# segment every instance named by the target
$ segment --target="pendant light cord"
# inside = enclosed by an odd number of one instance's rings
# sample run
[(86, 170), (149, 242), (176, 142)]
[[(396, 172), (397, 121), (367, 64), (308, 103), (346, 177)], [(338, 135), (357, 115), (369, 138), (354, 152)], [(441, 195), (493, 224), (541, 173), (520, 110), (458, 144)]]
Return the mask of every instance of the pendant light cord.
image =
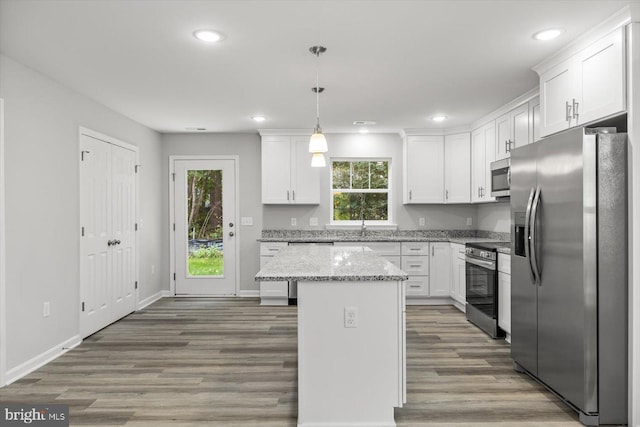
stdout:
[(317, 58), (316, 80), (316, 88), (317, 108), (317, 126), (318, 130), (320, 128), (319, 121), (319, 92), (320, 94), (319, 87), (319, 63), (320, 53), (319, 50), (316, 54)]

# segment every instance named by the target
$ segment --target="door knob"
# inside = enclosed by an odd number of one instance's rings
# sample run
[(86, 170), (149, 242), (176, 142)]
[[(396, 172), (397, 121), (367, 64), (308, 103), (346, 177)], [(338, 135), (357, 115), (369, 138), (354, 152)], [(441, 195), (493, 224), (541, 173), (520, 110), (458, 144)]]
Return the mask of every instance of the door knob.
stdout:
[(229, 236), (232, 237), (234, 236), (234, 232), (229, 232)]

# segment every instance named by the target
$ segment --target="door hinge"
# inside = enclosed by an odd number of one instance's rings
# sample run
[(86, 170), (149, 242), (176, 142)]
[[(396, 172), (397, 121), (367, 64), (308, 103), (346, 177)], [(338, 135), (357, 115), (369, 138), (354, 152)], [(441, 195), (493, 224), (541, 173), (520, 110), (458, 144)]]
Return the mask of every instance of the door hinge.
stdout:
[(85, 234), (85, 227), (81, 227), (81, 236), (83, 236), (84, 238)]
[(136, 223), (135, 222), (134, 231), (138, 231), (138, 224)]
[(176, 278), (176, 273), (173, 273), (173, 279), (175, 282)]
[(83, 150), (81, 152), (81, 161), (84, 161), (84, 157), (85, 153), (87, 154), (91, 153), (89, 152), (91, 151)]
[(82, 302), (82, 312), (86, 311), (85, 310), (85, 302)]
[(138, 281), (135, 281), (135, 289), (138, 289)]

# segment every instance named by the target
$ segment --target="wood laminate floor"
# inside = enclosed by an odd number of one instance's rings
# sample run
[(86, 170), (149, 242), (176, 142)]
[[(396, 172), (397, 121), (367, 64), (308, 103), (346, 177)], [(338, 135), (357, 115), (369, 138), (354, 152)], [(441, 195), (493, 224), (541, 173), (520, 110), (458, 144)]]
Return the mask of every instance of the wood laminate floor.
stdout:
[[(71, 425), (275, 427), (296, 427), (297, 393), (296, 307), (260, 307), (256, 299), (165, 298), (87, 338), (80, 346), (22, 379), (0, 390), (0, 401), (22, 403), (57, 403), (71, 405)], [(575, 414), (535, 382), (513, 371), (508, 343), (492, 340), (466, 321), (463, 314), (449, 306), (407, 306), (407, 405), (395, 411), (397, 425), (405, 427), (440, 426), (581, 426)]]

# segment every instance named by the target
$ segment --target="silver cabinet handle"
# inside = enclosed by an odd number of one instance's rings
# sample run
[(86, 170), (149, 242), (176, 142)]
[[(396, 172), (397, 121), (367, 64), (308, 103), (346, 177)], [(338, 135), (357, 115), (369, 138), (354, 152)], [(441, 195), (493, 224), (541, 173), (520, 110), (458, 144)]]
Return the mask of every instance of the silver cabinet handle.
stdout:
[(447, 189), (446, 192), (445, 197), (447, 201), (449, 197), (449, 192)]
[(571, 106), (567, 100), (565, 105), (566, 111), (566, 115), (565, 120), (569, 123), (572, 117), (571, 113), (572, 105)]
[(506, 140), (505, 143), (505, 151), (507, 154), (510, 150), (510, 140)]
[(295, 190), (292, 190), (292, 198), (294, 202), (295, 200)]
[(420, 285), (410, 285), (410, 288), (420, 288)]
[(291, 191), (287, 190), (287, 201), (291, 200), (290, 199), (290, 192)]
[(432, 255), (433, 257), (435, 255), (434, 250), (435, 252), (435, 248), (433, 245), (432, 247)]
[(577, 102), (576, 101), (574, 97), (572, 105), (573, 107), (573, 117), (577, 122), (579, 114), (578, 111), (579, 103)]
[(412, 190), (409, 190), (409, 200), (412, 200)]

